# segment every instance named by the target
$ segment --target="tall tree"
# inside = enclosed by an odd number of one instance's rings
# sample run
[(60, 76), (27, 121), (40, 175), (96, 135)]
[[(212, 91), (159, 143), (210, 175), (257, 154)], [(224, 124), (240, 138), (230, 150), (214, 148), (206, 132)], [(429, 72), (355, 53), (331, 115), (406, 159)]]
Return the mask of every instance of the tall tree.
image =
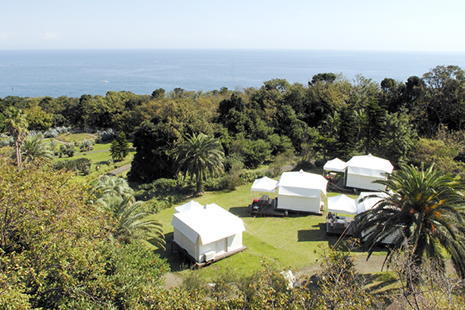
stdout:
[[(412, 252), (412, 259), (416, 266), (420, 266), (426, 257), (434, 260), (445, 268), (444, 261), (444, 253), (448, 254), (457, 273), (461, 278), (465, 278), (465, 198), (463, 194), (464, 184), (460, 179), (451, 177), (433, 169), (433, 165), (426, 169), (422, 165), (419, 169), (412, 166), (401, 165), (401, 169), (390, 175), (387, 180), (374, 181), (387, 186), (390, 190), (384, 198), (373, 208), (356, 216), (358, 231), (367, 233), (364, 237), (366, 246), (369, 252), (369, 257), (373, 251), (373, 246), (388, 236), (394, 236), (392, 247), (396, 249), (404, 249), (408, 247)], [(386, 259), (390, 258), (391, 252), (388, 252)], [(411, 284), (415, 284), (414, 278)]]
[(383, 137), (383, 128), (385, 117), (386, 111), (379, 107), (379, 105), (376, 99), (372, 97), (372, 99), (367, 105), (365, 110), (366, 112), (365, 114), (366, 116), (364, 124), (364, 129), (363, 131), (365, 139), (365, 153), (367, 154), (372, 152), (380, 143)]
[(125, 133), (122, 130), (119, 135), (112, 141), (110, 151), (111, 157), (116, 161), (120, 161), (124, 159), (129, 153), (129, 148)]
[(173, 165), (173, 159), (171, 154), (175, 147), (176, 142), (180, 139), (181, 135), (171, 123), (168, 123), (166, 119), (160, 119), (156, 117), (150, 121), (144, 121), (135, 131), (133, 144), (136, 148), (136, 153), (132, 162), (131, 169), (128, 175), (129, 181), (142, 182), (149, 182), (155, 179), (162, 178), (170, 178), (174, 176)]
[(5, 111), (6, 117), (5, 123), (7, 128), (14, 140), (15, 146), (16, 161), (18, 169), (21, 169), (22, 164), (21, 157), (21, 149), (23, 142), (26, 137), (28, 130), (27, 131), (28, 124), (26, 119), (26, 115), (20, 110), (13, 107), (10, 107)]
[(224, 153), (222, 149), (220, 141), (212, 137), (210, 137), (202, 133), (195, 135), (187, 135), (185, 142), (180, 144), (177, 148), (176, 157), (175, 161), (178, 166), (178, 170), (195, 179), (197, 184), (197, 188), (196, 193), (199, 194), (203, 192), (203, 188), (202, 181), (209, 176), (213, 176), (221, 173), (224, 169)]
[(351, 158), (353, 154), (357, 147), (357, 128), (354, 110), (349, 106), (345, 106), (341, 111), (340, 116), (340, 123), (339, 134), (337, 143), (338, 149), (338, 157), (342, 158), (343, 160), (347, 160)]

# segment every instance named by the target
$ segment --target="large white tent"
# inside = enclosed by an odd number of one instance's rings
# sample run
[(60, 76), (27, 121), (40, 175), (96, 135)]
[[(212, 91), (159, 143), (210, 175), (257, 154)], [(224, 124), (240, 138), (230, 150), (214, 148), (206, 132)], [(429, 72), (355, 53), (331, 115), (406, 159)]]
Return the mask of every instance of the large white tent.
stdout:
[(187, 203), (180, 206), (174, 208), (177, 213), (183, 212), (191, 210), (196, 210), (203, 209), (204, 207), (204, 206), (197, 202), (193, 200), (191, 200), (191, 201)]
[(341, 172), (345, 172), (347, 167), (347, 163), (343, 161), (338, 158), (336, 158), (326, 162), (326, 163), (323, 167), (324, 170), (327, 171)]
[(357, 209), (355, 200), (350, 198), (345, 195), (338, 195), (340, 196), (328, 197), (328, 207), (327, 211), (329, 212), (336, 213), (340, 213), (356, 215), (357, 213)]
[(183, 249), (198, 263), (202, 263), (229, 256), (246, 248), (242, 244), (242, 233), (245, 229), (243, 222), (240, 218), (227, 211), (215, 204), (209, 204), (202, 208), (193, 208), (193, 209), (174, 214), (171, 223), (174, 229), (174, 237), (173, 242)]
[(326, 190), (328, 181), (321, 175), (308, 173), (301, 170), (298, 172), (284, 172), (279, 179), (277, 186), (278, 190), (278, 201), (277, 208), (286, 210), (318, 213), (322, 213), (324, 205), (322, 194), (326, 196)]
[(371, 183), (376, 180), (383, 180), (387, 178), (381, 174), (386, 173), (392, 173), (393, 169), (392, 164), (388, 160), (370, 155), (358, 156), (354, 156), (347, 164), (347, 173), (346, 186), (351, 187), (370, 190), (377, 190), (381, 191), (385, 189), (385, 186), (381, 184)]

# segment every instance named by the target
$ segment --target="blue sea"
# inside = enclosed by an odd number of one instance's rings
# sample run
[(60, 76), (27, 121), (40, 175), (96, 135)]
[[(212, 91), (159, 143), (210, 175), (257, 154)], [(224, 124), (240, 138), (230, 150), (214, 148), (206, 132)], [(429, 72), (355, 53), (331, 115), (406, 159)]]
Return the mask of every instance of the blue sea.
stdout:
[(0, 99), (9, 96), (33, 97), (46, 96), (57, 97), (61, 96), (78, 97), (84, 94), (105, 95), (107, 91), (128, 91), (138, 94), (151, 94), (155, 89), (162, 88), (169, 92), (178, 87), (186, 90), (201, 91), (209, 91), (226, 87), (230, 89), (243, 89), (249, 87), (261, 87), (264, 81), (276, 78), (285, 79), (291, 83), (298, 82), (306, 85), (313, 75), (326, 72), (341, 74), (352, 82), (358, 74), (380, 83), (386, 77), (405, 82), (409, 76), (420, 76), (439, 65), (457, 65), (465, 69), (465, 53), (423, 52), (334, 51), (306, 50), (187, 50), (183, 49), (171, 50), (128, 50), (0, 50)]

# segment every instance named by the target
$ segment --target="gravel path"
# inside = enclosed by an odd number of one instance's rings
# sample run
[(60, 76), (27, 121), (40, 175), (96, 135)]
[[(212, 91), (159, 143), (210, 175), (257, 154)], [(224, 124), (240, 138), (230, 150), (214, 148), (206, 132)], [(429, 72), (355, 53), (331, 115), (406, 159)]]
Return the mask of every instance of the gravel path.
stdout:
[(128, 170), (130, 170), (131, 166), (131, 164), (127, 164), (109, 172), (108, 173), (108, 174), (117, 175), (118, 175)]

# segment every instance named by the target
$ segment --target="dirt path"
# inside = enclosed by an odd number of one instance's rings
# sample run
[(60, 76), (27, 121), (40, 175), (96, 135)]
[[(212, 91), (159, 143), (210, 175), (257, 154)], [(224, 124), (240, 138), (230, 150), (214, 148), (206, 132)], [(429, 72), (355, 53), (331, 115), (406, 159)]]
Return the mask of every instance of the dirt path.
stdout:
[(166, 289), (170, 289), (175, 287), (179, 287), (182, 283), (182, 278), (172, 273), (166, 273), (164, 277), (165, 279), (165, 284), (164, 288)]

